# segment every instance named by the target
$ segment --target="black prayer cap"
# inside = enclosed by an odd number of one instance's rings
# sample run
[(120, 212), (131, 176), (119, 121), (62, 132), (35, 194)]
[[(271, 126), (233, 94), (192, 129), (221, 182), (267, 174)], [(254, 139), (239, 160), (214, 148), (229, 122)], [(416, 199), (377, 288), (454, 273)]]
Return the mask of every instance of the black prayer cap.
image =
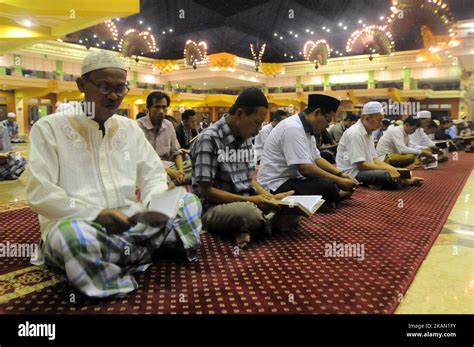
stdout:
[(337, 110), (341, 103), (339, 99), (329, 96), (321, 94), (310, 94), (308, 97), (308, 108), (322, 108), (330, 111), (337, 112)]
[(268, 108), (268, 101), (264, 94), (260, 89), (253, 87), (247, 88), (242, 91), (237, 98), (234, 104), (230, 110), (230, 114), (233, 114), (238, 108), (245, 107), (264, 107)]

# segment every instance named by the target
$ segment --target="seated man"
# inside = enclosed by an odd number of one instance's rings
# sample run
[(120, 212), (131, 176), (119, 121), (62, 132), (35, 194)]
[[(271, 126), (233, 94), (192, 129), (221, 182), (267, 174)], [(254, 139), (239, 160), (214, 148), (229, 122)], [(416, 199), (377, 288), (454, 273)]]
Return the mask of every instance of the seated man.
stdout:
[(191, 109), (187, 109), (182, 114), (182, 121), (176, 128), (176, 135), (181, 147), (182, 148), (188, 150), (191, 146), (190, 142), (196, 135), (197, 137), (198, 132), (196, 128), (197, 124), (197, 120), (195, 111)]
[(327, 129), (322, 129), (319, 134), (315, 134), (316, 143), (318, 148), (320, 151), (320, 156), (330, 163), (335, 165), (335, 157), (337, 150), (337, 144), (336, 142), (329, 133)]
[[(387, 130), (391, 125), (391, 123), (389, 119), (384, 119), (383, 118), (381, 127), (375, 130), (372, 134), (372, 136), (375, 141), (379, 141), (380, 139)], [(397, 124), (393, 125), (396, 126)]]
[(455, 119), (450, 127), (445, 130), (446, 135), (448, 135), (453, 139), (460, 137), (460, 134), (465, 127), (466, 127), (465, 124), (464, 120), (460, 119)]
[(438, 130), (434, 133), (434, 140), (449, 140), (453, 138), (445, 132), (452, 127), (453, 123), (452, 119), (447, 117), (443, 117), (440, 122), (440, 126)]
[(358, 183), (354, 178), (341, 172), (322, 157), (318, 149), (314, 135), (327, 127), (330, 120), (334, 117), (340, 103), (338, 99), (323, 95), (311, 94), (308, 98), (308, 107), (302, 112), (284, 120), (271, 132), (264, 149), (257, 181), (267, 190), (275, 194), (293, 190), (296, 195), (322, 195), (325, 200), (325, 208), (331, 211), (342, 198), (349, 196)]
[(0, 181), (7, 180), (15, 180), (19, 178), (25, 169), (26, 161), (19, 153), (12, 152), (11, 142), (8, 129), (5, 123), (0, 122)]
[(336, 158), (337, 166), (340, 170), (353, 176), (360, 182), (368, 187), (375, 188), (398, 189), (403, 186), (414, 185), (418, 185), (424, 180), (417, 177), (405, 180), (400, 180), (400, 175), (396, 167), (390, 165), (381, 160), (377, 159), (378, 156), (376, 152), (371, 132), (379, 128), (383, 118), (383, 106), (378, 102), (373, 101), (364, 105), (361, 118), (356, 124), (346, 131), (340, 141)]
[[(121, 296), (134, 290), (139, 286), (132, 275), (136, 271), (144, 271), (151, 263), (156, 250), (165, 248), (186, 256), (189, 261), (195, 261), (200, 244), (201, 215), (201, 204), (195, 195), (186, 193), (175, 217), (170, 219), (157, 212), (148, 212), (148, 225), (137, 223), (136, 213), (145, 211), (153, 195), (167, 190), (166, 175), (162, 162), (135, 122), (115, 113), (129, 89), (126, 82), (127, 68), (114, 52), (102, 50), (90, 53), (83, 61), (81, 77), (77, 81), (78, 88), (85, 96), (81, 111), (58, 113), (44, 117), (34, 124), (30, 134), (30, 161), (27, 188), (27, 199), (31, 207), (39, 216), (41, 231), (41, 249), (47, 263), (64, 270), (70, 283), (87, 296), (99, 298), (117, 295)], [(134, 191), (137, 186), (142, 190), (142, 202), (137, 202)], [(40, 256), (37, 262), (45, 261)]]
[(151, 92), (147, 98), (147, 103), (148, 115), (137, 120), (139, 126), (145, 134), (146, 138), (155, 150), (165, 165), (166, 171), (172, 181), (178, 185), (188, 184), (191, 179), (191, 163), (188, 161), (184, 161), (176, 135), (175, 129), (173, 125), (169, 120), (165, 119), (166, 112), (170, 104), (170, 98), (167, 94), (160, 92)]
[(24, 142), (23, 140), (19, 139), (18, 134), (19, 136), (19, 127), (17, 122), (16, 121), (16, 117), (15, 113), (11, 112), (9, 112), (7, 116), (7, 120), (3, 121), (4, 125), (8, 128), (9, 137), (11, 142)]
[(339, 142), (344, 132), (358, 121), (359, 117), (359, 116), (356, 115), (351, 113), (348, 113), (343, 120), (330, 127), (328, 130), (329, 133), (336, 143)]
[(269, 123), (263, 127), (255, 138), (255, 155), (258, 164), (260, 161), (264, 146), (267, 139), (270, 133), (280, 122), (288, 117), (288, 115), (285, 111), (281, 110), (276, 110), (272, 115)]
[(415, 118), (420, 120), (420, 125), (414, 133), (410, 135), (410, 145), (417, 149), (424, 149), (432, 151), (436, 149), (435, 143), (429, 138), (424, 129), (427, 129), (431, 121), (431, 112), (424, 110), (418, 112)]
[(410, 146), (409, 135), (414, 133), (419, 126), (419, 120), (412, 117), (405, 118), (404, 125), (390, 128), (386, 131), (377, 144), (376, 151), (380, 159), (392, 166), (399, 167), (407, 167), (415, 163), (417, 157), (422, 155), (426, 157), (431, 157), (432, 155), (431, 151), (424, 149), (416, 149)]
[(268, 111), (268, 102), (264, 94), (258, 88), (249, 88), (242, 91), (229, 111), (229, 114), (222, 117), (215, 123), (204, 129), (191, 149), (191, 153), (193, 169), (193, 186), (199, 193), (203, 202), (204, 213), (202, 218), (203, 228), (211, 233), (219, 233), (225, 236), (233, 237), (239, 247), (245, 248), (253, 238), (271, 234), (272, 223), (275, 219), (270, 220), (265, 214), (279, 209), (275, 199), (280, 199), (293, 193), (287, 192), (275, 196), (264, 190), (256, 181), (252, 179), (255, 168), (251, 138), (255, 136)]

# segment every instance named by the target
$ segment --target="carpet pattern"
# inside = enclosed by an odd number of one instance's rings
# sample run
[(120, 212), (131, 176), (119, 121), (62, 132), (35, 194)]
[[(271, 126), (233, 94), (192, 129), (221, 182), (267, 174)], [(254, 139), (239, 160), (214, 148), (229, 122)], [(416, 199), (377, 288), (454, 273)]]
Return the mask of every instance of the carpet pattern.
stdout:
[[(360, 188), (351, 199), (333, 214), (318, 214), (301, 222), (297, 230), (257, 242), (249, 250), (237, 251), (229, 242), (205, 233), (199, 262), (191, 264), (162, 259), (149, 268), (147, 272), (136, 275), (140, 288), (123, 299), (107, 300), (90, 300), (69, 286), (62, 276), (48, 269), (31, 267), (25, 258), (0, 258), (0, 313), (103, 313), (152, 314), (227, 314), (272, 313), (351, 313), (393, 313), (445, 222), (473, 167), (473, 154), (460, 153), (457, 161), (452, 160), (435, 170), (416, 170), (415, 174), (426, 179), (424, 186), (395, 191), (376, 191)], [(39, 227), (34, 213), (27, 208), (0, 213), (0, 242), (35, 242), (39, 237)], [(340, 256), (328, 257), (325, 249), (334, 243), (364, 246), (363, 257)]]

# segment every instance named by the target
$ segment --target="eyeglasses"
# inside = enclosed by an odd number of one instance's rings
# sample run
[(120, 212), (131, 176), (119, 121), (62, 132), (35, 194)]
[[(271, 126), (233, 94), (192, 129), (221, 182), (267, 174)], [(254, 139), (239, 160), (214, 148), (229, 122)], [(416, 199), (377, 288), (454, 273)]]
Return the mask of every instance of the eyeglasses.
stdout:
[(119, 86), (114, 88), (109, 85), (110, 84), (104, 83), (96, 83), (90, 80), (86, 80), (86, 82), (89, 82), (97, 87), (98, 91), (102, 94), (107, 95), (111, 94), (113, 92), (119, 96), (123, 96), (127, 95), (130, 90), (128, 84), (124, 84), (120, 85)]

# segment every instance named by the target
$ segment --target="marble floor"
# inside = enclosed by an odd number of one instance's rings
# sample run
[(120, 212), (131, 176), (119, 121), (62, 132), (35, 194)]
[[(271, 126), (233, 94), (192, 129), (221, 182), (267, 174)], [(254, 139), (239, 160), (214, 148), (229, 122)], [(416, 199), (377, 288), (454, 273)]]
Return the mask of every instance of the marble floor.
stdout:
[[(474, 313), (474, 172), (473, 170), (443, 229), (415, 277), (403, 300), (395, 312), (399, 314), (422, 313)], [(26, 171), (19, 180), (0, 182), (0, 205), (25, 200), (25, 187), (27, 176)], [(27, 158), (28, 152), (26, 144), (19, 144), (14, 146), (14, 150), (18, 151)]]
[(396, 312), (400, 314), (423, 313), (429, 314), (468, 313), (474, 313), (474, 171), (473, 171), (448, 218), (444, 227), (424, 261)]

